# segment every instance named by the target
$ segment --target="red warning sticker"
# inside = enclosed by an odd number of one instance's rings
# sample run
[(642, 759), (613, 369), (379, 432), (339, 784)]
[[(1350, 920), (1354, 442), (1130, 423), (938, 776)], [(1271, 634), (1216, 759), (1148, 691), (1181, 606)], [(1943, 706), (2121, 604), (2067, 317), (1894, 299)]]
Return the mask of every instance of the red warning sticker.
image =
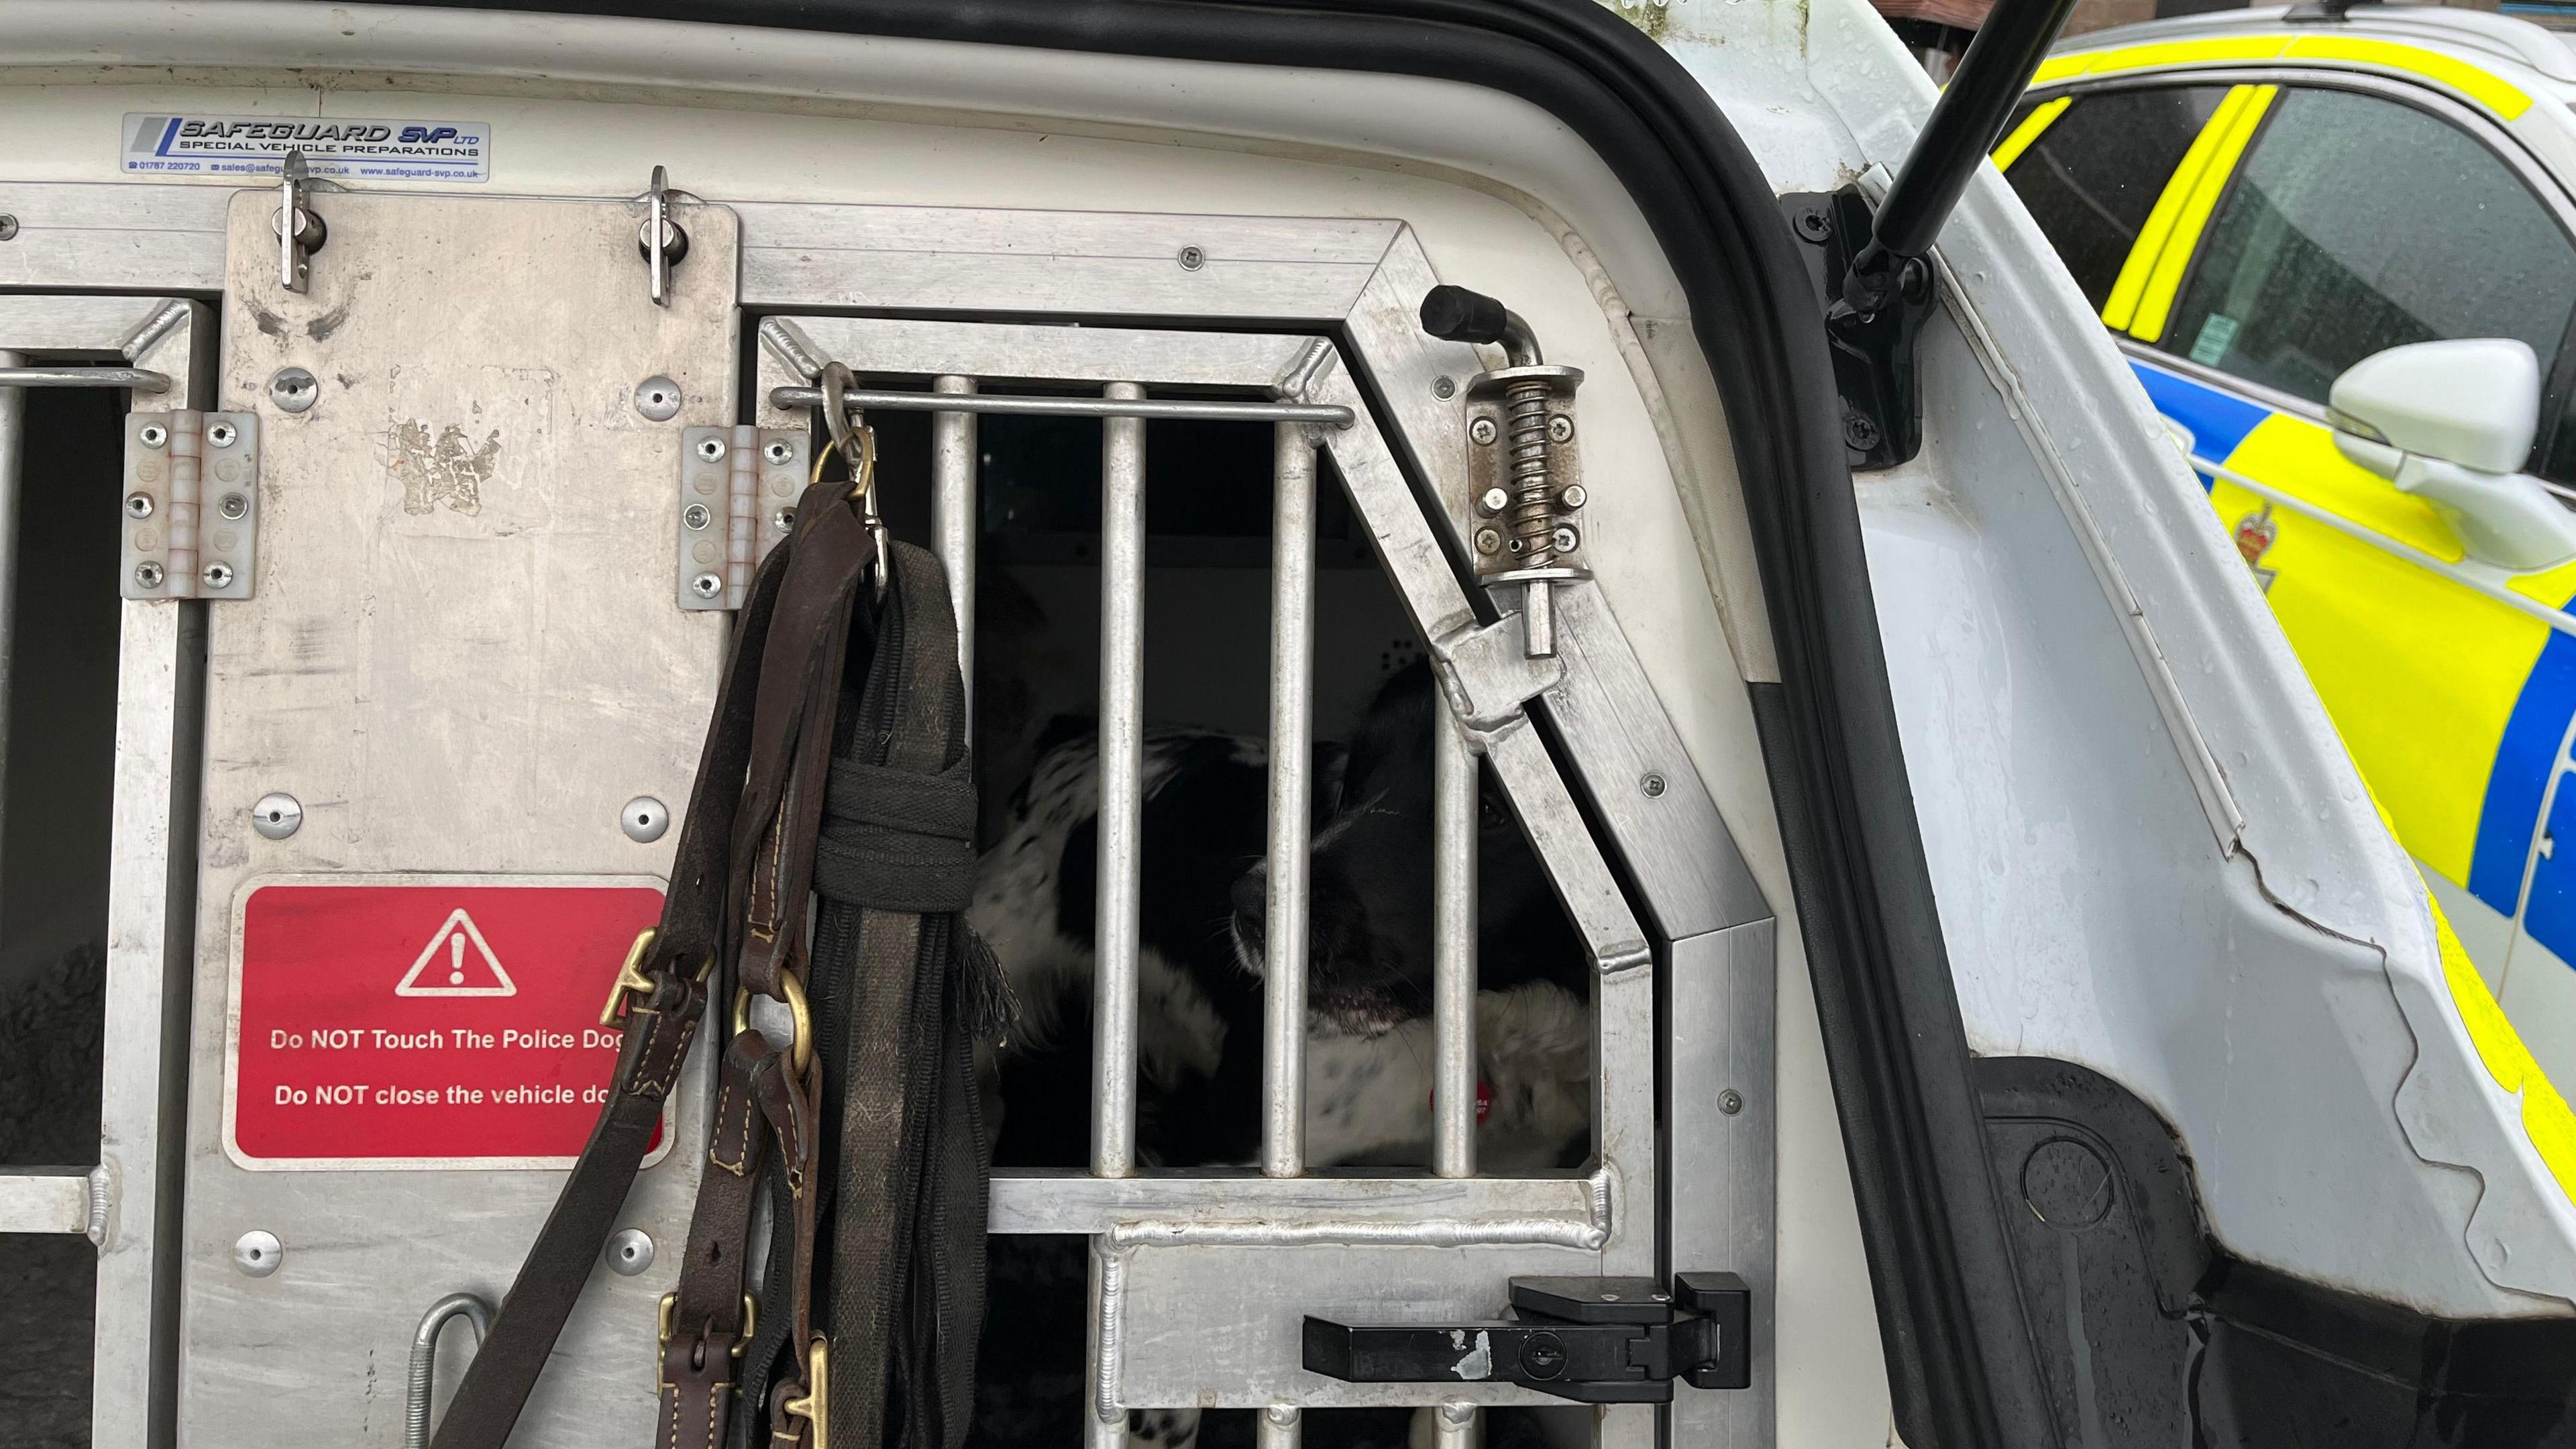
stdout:
[(236, 904), (232, 1021), (227, 1050), (226, 1141), (231, 1157), (251, 1168), (540, 1168), (569, 1166), (587, 1140), (613, 1076), (621, 1033), (599, 1023), (600, 1012), (633, 940), (660, 916), (662, 890), (630, 878), (412, 876), (296, 879), (253, 883)]

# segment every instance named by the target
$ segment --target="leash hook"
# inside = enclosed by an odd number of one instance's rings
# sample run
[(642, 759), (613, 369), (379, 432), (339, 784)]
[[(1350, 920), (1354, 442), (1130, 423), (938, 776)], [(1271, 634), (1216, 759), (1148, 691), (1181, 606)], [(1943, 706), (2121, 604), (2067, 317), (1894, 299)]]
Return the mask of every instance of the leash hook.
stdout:
[(850, 497), (856, 503), (875, 546), (875, 557), (866, 568), (881, 603), (889, 586), (885, 563), (889, 536), (878, 509), (876, 478), (877, 450), (873, 428), (864, 424), (852, 428), (844, 398), (857, 379), (846, 365), (836, 360), (826, 362), (818, 378), (827, 430), (831, 436), (830, 448), (840, 452), (854, 479)]

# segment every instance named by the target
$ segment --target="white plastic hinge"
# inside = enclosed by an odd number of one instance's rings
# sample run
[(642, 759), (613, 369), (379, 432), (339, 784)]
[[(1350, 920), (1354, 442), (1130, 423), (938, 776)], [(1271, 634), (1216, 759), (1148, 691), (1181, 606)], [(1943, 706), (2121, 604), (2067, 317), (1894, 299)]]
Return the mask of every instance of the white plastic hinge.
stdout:
[(683, 429), (676, 522), (677, 548), (676, 598), (688, 610), (738, 610), (747, 599), (753, 574), (768, 551), (785, 538), (793, 524), (793, 509), (807, 482), (810, 455), (808, 435), (798, 430), (700, 426)]
[(121, 512), (120, 593), (126, 600), (247, 599), (253, 594), (260, 501), (258, 488), (260, 433), (256, 414), (177, 410), (128, 414), (123, 485), (117, 505)]

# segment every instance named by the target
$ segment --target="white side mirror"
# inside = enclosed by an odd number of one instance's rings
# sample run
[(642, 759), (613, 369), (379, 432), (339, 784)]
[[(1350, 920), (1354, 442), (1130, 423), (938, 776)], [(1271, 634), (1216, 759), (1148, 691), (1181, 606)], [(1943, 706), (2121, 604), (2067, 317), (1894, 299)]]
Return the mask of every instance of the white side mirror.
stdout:
[(2541, 383), (2538, 362), (2530, 346), (2513, 339), (2466, 339), (2404, 345), (2369, 356), (2343, 373), (2330, 388), (2329, 413), (2337, 449), (2354, 463), (2391, 480), (2401, 491), (2422, 496), (2453, 529), (2471, 555), (2514, 572), (2550, 566), (2576, 557), (2576, 518), (2536, 480), (2519, 472), (2537, 427)]

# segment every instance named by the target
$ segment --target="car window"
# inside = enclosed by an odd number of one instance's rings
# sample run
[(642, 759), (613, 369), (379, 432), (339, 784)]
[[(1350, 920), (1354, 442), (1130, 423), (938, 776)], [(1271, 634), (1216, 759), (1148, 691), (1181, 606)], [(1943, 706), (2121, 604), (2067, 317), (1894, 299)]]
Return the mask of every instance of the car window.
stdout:
[(2268, 388), (2322, 404), (2333, 379), (2356, 361), (2389, 347), (2434, 339), (2511, 336), (2531, 344), (2546, 369), (2558, 352), (2576, 296), (2576, 251), (2540, 201), (2502, 160), (2463, 130), (2399, 102), (2342, 90), (2286, 90), (2222, 202), (2160, 346)]
[(2166, 182), (2227, 91), (2226, 86), (2157, 86), (2081, 94), (2013, 163), (2005, 175), (2097, 311), (2105, 305), (2123, 265)]

